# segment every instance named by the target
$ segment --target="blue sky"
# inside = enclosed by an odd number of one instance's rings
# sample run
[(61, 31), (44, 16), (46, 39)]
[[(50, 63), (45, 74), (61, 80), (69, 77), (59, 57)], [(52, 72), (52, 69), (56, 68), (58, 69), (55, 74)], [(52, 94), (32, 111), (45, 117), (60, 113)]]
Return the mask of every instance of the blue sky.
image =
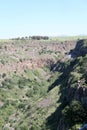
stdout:
[(40, 35), (56, 36), (63, 35), (76, 35), (87, 34), (87, 0), (3, 0), (1, 1), (0, 2), (0, 38), (9, 38), (21, 36)]

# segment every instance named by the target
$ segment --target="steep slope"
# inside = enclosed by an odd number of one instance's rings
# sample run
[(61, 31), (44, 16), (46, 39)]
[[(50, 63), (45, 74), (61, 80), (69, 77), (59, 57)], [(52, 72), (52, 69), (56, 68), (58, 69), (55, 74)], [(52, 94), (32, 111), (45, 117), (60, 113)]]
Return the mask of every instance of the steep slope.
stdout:
[[(72, 128), (74, 130), (78, 130), (77, 126), (78, 127), (80, 127), (81, 124), (86, 123), (87, 119), (87, 83), (87, 40), (79, 40), (81, 41), (77, 41), (76, 48), (71, 51), (70, 52), (72, 58), (74, 59), (63, 62), (61, 60), (60, 64), (59, 62), (57, 62), (55, 72), (57, 71), (61, 73), (59, 77), (53, 82), (49, 89), (49, 91), (55, 88), (55, 86), (59, 86), (59, 92), (61, 95), (58, 101), (60, 104), (60, 105), (54, 113), (48, 119), (48, 124), (52, 130), (54, 129), (61, 130), (68, 130)], [(56, 128), (52, 127), (55, 125), (50, 124), (49, 120), (50, 121), (52, 122), (52, 119), (56, 126)], [(54, 116), (56, 115), (56, 120), (54, 120)]]
[[(87, 83), (86, 78), (87, 80), (87, 63), (86, 65), (87, 57), (86, 55), (87, 51), (87, 40), (67, 41), (60, 42), (51, 40), (45, 41), (47, 40), (32, 40), (24, 39), (22, 40), (11, 40), (0, 43), (0, 114), (1, 112), (0, 121), (0, 129), (7, 130), (5, 129), (12, 130), (50, 130), (56, 130), (57, 128), (63, 130), (70, 128), (74, 125), (80, 123), (86, 122), (86, 118), (84, 119), (86, 115), (86, 107), (87, 99), (86, 95), (87, 95), (86, 89)], [(72, 122), (67, 115), (68, 115), (66, 111), (67, 105), (69, 109), (75, 105), (80, 107), (83, 112), (82, 120), (76, 121), (78, 120)]]

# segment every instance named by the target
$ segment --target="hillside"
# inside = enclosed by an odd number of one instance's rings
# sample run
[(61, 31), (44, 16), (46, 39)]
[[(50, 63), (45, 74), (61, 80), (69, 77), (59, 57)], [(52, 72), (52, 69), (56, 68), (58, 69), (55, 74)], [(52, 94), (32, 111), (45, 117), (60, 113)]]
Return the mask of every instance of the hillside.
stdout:
[[(60, 104), (53, 115), (54, 116), (49, 117), (49, 121), (51, 117), (52, 119), (57, 113), (57, 119), (56, 117), (57, 122), (56, 126), (58, 126), (57, 129), (58, 130), (69, 130), (74, 129), (72, 130), (77, 130), (82, 126), (80, 125), (86, 124), (87, 120), (87, 84), (87, 40), (79, 40), (76, 45), (74, 49), (70, 51), (71, 56), (74, 59), (59, 63), (61, 64), (61, 68), (59, 70), (58, 62), (56, 65), (57, 67), (55, 71), (57, 71), (61, 72), (61, 75), (54, 81), (50, 87), (49, 91), (55, 88), (55, 86), (59, 86), (59, 92), (61, 95), (59, 99), (58, 98), (58, 103), (60, 103)], [(54, 129), (51, 126), (52, 130)]]
[[(86, 70), (87, 64), (86, 65), (87, 57), (87, 40), (77, 40), (59, 41), (51, 39), (47, 40), (43, 40), (21, 39), (15, 39), (11, 40), (0, 41), (0, 114), (1, 112), (0, 121), (0, 129), (7, 130), (63, 130), (67, 130), (77, 124), (81, 125), (86, 122), (86, 107), (87, 101), (86, 93), (87, 80), (86, 82), (87, 76), (87, 68)], [(78, 114), (77, 116), (78, 120), (74, 121), (75, 116), (71, 121), (68, 115), (67, 106), (70, 110), (73, 104), (79, 105), (82, 109), (83, 114), (84, 113), (80, 121)]]

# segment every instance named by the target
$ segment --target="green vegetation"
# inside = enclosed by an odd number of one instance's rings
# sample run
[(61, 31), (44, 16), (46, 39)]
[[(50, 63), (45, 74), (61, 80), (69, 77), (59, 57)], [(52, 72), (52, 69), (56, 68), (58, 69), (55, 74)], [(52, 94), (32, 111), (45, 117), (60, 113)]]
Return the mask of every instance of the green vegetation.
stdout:
[(66, 106), (63, 110), (62, 112), (65, 122), (70, 125), (74, 125), (78, 123), (83, 123), (85, 119), (86, 115), (86, 111), (84, 109), (82, 105), (79, 101), (75, 101), (75, 100), (71, 102), (70, 105)]
[[(59, 107), (52, 116), (49, 117), (48, 124), (52, 130), (53, 130), (52, 125), (52, 123), (50, 126), (49, 120), (53, 118), (54, 114), (58, 115), (59, 119), (57, 117), (57, 123), (59, 122), (59, 126), (62, 119), (62, 122), (59, 130), (63, 128), (60, 128), (63, 126), (66, 128), (70, 129), (77, 130), (78, 125), (81, 126), (81, 125), (86, 123), (87, 121), (87, 98), (87, 92), (86, 94), (87, 88), (87, 51), (85, 51), (87, 47), (87, 40), (81, 40), (73, 51), (72, 54), (72, 56), (74, 52), (75, 53), (77, 57), (76, 58), (72, 60), (68, 60), (67, 62), (61, 63), (61, 66), (63, 63), (63, 68), (61, 70), (61, 75), (57, 78), (55, 80), (52, 84), (49, 89), (50, 90), (55, 89), (53, 88), (57, 85), (60, 85), (60, 90), (61, 96), (58, 101), (60, 102), (60, 106)], [(57, 129), (57, 126), (58, 124), (55, 124)]]
[[(77, 127), (79, 127), (87, 122), (87, 105), (86, 107), (87, 99), (86, 94), (87, 88), (87, 40), (77, 40), (77, 37), (71, 39), (71, 37), (67, 40), (63, 38), (64, 39), (49, 38), (49, 40), (43, 40), (43, 37), (37, 40), (36, 41), (37, 36), (34, 40), (27, 37), (25, 38), (21, 38), (5, 41), (0, 41), (0, 80), (0, 130), (9, 130), (13, 128), (16, 130), (56, 130), (59, 126), (61, 130), (62, 129), (60, 124), (65, 127), (69, 129), (77, 130)], [(69, 40), (75, 40), (72, 42), (69, 43)], [(68, 56), (71, 55), (71, 58)], [(68, 45), (69, 44), (69, 48)]]

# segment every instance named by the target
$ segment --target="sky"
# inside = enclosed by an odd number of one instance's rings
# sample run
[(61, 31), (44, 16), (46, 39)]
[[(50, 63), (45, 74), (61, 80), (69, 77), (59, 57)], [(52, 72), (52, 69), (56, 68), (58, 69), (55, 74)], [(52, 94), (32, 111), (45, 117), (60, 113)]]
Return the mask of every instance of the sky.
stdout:
[(0, 0), (0, 38), (10, 38), (26, 36), (38, 35), (57, 36), (80, 35), (87, 35), (87, 0)]

